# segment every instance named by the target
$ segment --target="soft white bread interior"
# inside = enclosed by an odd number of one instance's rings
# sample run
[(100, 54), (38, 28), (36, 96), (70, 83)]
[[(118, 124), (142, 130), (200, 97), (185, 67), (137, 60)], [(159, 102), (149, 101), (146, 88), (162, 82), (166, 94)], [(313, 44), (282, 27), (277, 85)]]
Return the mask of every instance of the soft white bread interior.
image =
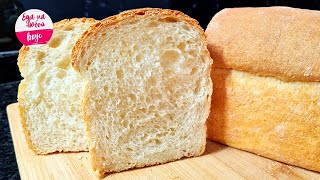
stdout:
[(19, 54), (18, 61), (19, 68), (24, 79), (20, 83), (18, 95), (19, 107), (23, 128), (29, 145), (37, 154), (45, 154), (58, 151), (81, 151), (88, 150), (87, 136), (81, 108), (81, 103), (82, 91), (84, 83), (78, 72), (75, 71), (71, 65), (71, 52), (76, 41), (85, 30), (97, 21), (91, 19), (83, 18), (79, 19), (63, 20), (54, 24), (54, 30), (52, 38), (46, 45), (22, 47)]
[(204, 32), (199, 26), (198, 22), (180, 12), (170, 10), (152, 9), (148, 8), (129, 11), (120, 14), (103, 20), (90, 28), (78, 41), (72, 52), (72, 60), (75, 67), (87, 81), (85, 89), (83, 106), (90, 143), (90, 151), (93, 168), (99, 176), (107, 172), (116, 172), (136, 167), (140, 167), (173, 161), (185, 156), (189, 157), (201, 155), (205, 149), (206, 139), (206, 120), (209, 113), (212, 89), (212, 84), (210, 76), (210, 70), (212, 62), (207, 49)]

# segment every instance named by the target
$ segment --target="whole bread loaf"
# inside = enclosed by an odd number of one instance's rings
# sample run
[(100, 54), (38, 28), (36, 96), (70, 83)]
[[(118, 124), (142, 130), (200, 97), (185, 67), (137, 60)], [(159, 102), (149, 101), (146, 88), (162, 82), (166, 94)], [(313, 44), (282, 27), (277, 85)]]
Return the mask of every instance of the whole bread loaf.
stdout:
[(84, 82), (80, 76), (71, 65), (71, 52), (76, 41), (87, 28), (96, 22), (94, 19), (83, 18), (79, 19), (63, 20), (54, 24), (54, 30), (52, 38), (46, 45), (23, 47), (20, 50), (18, 60), (19, 69), (23, 78), (19, 86), (18, 97), (19, 107), (22, 124), (26, 139), (30, 147), (38, 154), (45, 154), (58, 151), (84, 151), (88, 150), (87, 135), (81, 109), (82, 93)]
[(214, 69), (211, 74), (213, 81), (213, 91), (211, 111), (208, 122), (208, 138), (212, 140), (283, 162), (316, 171), (320, 171), (320, 35), (320, 12), (316, 11), (290, 8), (286, 7), (271, 7), (269, 8), (236, 8), (223, 10), (213, 17), (206, 30), (206, 34), (208, 38), (208, 48), (214, 61)]
[(146, 8), (128, 11), (105, 19), (91, 27), (77, 42), (72, 54), (73, 65), (87, 82), (85, 88), (83, 106), (90, 144), (91, 161), (95, 172), (99, 175), (109, 172), (116, 172), (136, 167), (142, 167), (176, 160), (183, 157), (198, 156), (203, 153), (206, 143), (206, 120), (209, 114), (212, 86), (210, 72), (212, 61), (206, 46), (205, 34), (196, 21), (178, 11)]

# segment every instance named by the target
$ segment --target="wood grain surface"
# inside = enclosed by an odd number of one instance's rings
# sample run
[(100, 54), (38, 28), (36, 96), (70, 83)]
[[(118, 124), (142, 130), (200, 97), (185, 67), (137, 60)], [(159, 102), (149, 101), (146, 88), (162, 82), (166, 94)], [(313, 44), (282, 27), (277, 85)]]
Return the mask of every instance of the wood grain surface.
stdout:
[[(107, 175), (105, 179), (187, 179), (198, 179), (202, 180), (211, 179), (320, 179), (320, 173), (310, 171), (296, 167), (287, 165), (246, 152), (209, 141), (208, 140), (205, 153), (201, 157), (191, 158), (187, 158), (166, 164), (131, 170)], [(22, 180), (33, 179), (83, 179), (87, 180), (92, 179), (98, 179), (91, 168), (89, 156), (88, 152), (74, 153), (56, 153), (48, 155), (36, 155), (33, 151), (28, 148), (22, 129), (19, 116), (17, 103), (8, 106), (7, 110), (10, 127), (14, 145), (15, 152), (20, 174)]]

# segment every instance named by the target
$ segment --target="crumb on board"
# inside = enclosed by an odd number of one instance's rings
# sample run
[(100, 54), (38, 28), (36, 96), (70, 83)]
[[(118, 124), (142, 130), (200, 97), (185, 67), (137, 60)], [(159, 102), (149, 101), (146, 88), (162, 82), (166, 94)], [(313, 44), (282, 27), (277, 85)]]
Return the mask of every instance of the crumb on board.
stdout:
[(179, 176), (171, 176), (170, 178), (171, 180), (178, 179), (179, 179)]
[(83, 159), (83, 155), (79, 155), (77, 156), (78, 160), (79, 160)]

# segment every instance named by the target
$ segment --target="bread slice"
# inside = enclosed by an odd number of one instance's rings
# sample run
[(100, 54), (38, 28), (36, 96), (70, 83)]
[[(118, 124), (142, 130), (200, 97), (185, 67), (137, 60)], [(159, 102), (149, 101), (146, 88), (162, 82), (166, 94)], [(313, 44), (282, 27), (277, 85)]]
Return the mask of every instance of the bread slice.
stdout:
[(96, 22), (94, 19), (81, 18), (79, 19), (63, 20), (54, 24), (54, 32), (52, 37), (48, 44), (34, 47), (34, 46), (27, 47), (23, 46), (20, 51), (18, 59), (18, 64), (21, 74), (24, 78), (19, 85), (18, 98), (21, 120), (28, 144), (37, 154), (45, 154), (58, 151), (83, 151), (88, 150), (87, 136), (84, 123), (80, 104), (81, 104), (82, 91), (84, 83), (79, 74), (75, 71), (71, 65), (71, 51), (76, 41), (80, 36), (88, 27)]
[(183, 157), (198, 156), (202, 154), (205, 148), (206, 140), (206, 120), (209, 113), (212, 89), (212, 84), (210, 76), (210, 70), (212, 62), (206, 46), (204, 31), (199, 27), (198, 22), (178, 11), (146, 8), (127, 11), (103, 20), (90, 28), (78, 41), (72, 52), (72, 61), (74, 66), (87, 81), (84, 94), (83, 108), (90, 144), (90, 151), (93, 168), (99, 176), (107, 172), (117, 172), (131, 168), (147, 166), (176, 160)]

